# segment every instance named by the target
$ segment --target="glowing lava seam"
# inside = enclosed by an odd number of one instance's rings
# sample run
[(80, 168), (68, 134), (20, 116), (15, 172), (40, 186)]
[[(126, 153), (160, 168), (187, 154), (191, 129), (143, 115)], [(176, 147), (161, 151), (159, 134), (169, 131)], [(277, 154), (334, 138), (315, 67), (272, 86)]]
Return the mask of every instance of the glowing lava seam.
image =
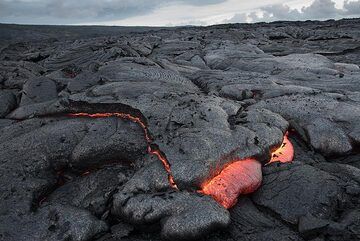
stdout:
[(72, 113), (67, 116), (76, 117), (101, 118), (110, 117), (120, 117), (118, 118), (129, 120), (137, 124), (143, 129), (145, 138), (148, 146), (147, 150), (149, 154), (154, 155), (161, 161), (165, 169), (168, 174), (168, 179), (170, 184), (173, 188), (177, 189), (177, 186), (174, 180), (173, 176), (171, 172), (170, 164), (166, 158), (161, 152), (159, 149), (153, 149), (151, 143), (152, 145), (152, 140), (150, 137), (150, 135), (146, 125), (142, 122), (140, 118), (132, 116), (132, 115), (124, 113), (97, 113), (93, 114), (89, 113)]
[[(235, 205), (239, 196), (242, 194), (248, 194), (257, 190), (261, 186), (262, 178), (261, 163), (255, 159), (249, 158), (248, 159), (238, 160), (227, 166), (216, 176), (212, 179), (204, 184), (199, 192), (213, 197), (219, 204), (228, 209)], [(292, 145), (288, 138), (286, 133), (280, 147), (272, 153), (269, 163), (275, 162), (279, 162), (283, 163), (292, 161), (294, 156), (294, 150)]]

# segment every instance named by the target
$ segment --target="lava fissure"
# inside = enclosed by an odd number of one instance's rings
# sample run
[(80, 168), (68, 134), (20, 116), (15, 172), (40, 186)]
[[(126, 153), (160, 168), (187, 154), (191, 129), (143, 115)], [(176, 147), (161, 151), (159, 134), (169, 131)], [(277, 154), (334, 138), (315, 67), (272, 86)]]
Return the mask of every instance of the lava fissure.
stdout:
[(145, 139), (146, 139), (147, 145), (147, 149), (148, 153), (157, 157), (157, 159), (161, 161), (164, 167), (164, 168), (168, 174), (168, 178), (170, 186), (175, 189), (178, 189), (171, 171), (171, 166), (166, 157), (161, 151), (158, 147), (158, 146), (152, 143), (152, 139), (148, 129), (146, 125), (140, 118), (127, 113), (116, 112), (112, 113), (108, 112), (109, 113), (89, 113), (82, 112), (78, 113), (72, 113), (68, 114), (68, 116), (73, 117), (80, 117), (97, 118), (116, 117), (127, 120), (131, 121), (139, 125), (143, 130)]

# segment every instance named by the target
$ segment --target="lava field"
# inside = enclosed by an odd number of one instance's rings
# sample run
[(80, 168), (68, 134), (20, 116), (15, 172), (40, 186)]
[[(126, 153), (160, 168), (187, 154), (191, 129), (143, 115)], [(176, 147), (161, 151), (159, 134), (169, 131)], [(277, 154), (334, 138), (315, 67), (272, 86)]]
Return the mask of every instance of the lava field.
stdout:
[(0, 25), (0, 241), (87, 241), (203, 240), (210, 241), (256, 240), (261, 241), (326, 241), (360, 240), (360, 19), (244, 24), (230, 24), (202, 27), (146, 28)]

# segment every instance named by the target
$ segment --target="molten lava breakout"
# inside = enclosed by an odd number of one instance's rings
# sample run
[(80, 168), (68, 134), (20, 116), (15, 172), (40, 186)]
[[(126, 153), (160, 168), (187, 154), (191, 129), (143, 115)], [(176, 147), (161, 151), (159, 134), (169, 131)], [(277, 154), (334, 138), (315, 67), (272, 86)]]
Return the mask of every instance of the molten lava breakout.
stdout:
[(272, 151), (271, 159), (268, 164), (271, 163), (275, 162), (279, 162), (283, 163), (290, 162), (293, 160), (294, 156), (294, 151), (293, 146), (289, 139), (288, 138), (288, 133), (286, 133), (284, 137), (283, 141), (281, 145), (278, 149), (273, 152)]
[[(258, 189), (261, 183), (262, 179), (261, 163), (254, 159), (245, 159), (243, 160), (239, 160), (229, 165), (222, 170), (219, 175), (215, 176), (212, 180), (204, 184), (200, 192), (211, 196), (220, 204), (227, 209), (228, 209), (235, 205), (239, 196), (239, 195), (252, 193)], [(294, 154), (294, 150), (292, 145), (288, 138), (286, 133), (284, 137), (283, 142), (279, 148), (272, 153), (270, 163), (279, 161), (280, 162), (292, 162)]]
[(224, 168), (220, 173), (210, 181), (203, 186), (202, 191), (205, 194), (210, 195), (219, 203), (224, 207), (228, 209), (232, 207), (237, 201), (238, 196), (241, 194), (247, 194), (252, 192), (256, 190), (260, 185), (262, 180), (261, 163), (254, 159), (247, 159), (243, 160), (240, 160), (233, 163)]

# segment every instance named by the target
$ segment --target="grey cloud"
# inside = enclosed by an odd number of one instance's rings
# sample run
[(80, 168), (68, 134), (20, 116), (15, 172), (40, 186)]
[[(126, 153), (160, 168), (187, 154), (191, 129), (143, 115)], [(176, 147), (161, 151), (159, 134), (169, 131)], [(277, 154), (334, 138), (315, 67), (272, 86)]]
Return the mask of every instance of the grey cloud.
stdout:
[[(233, 18), (227, 21), (232, 22), (240, 22), (236, 20), (245, 19), (251, 19), (252, 22), (268, 21), (285, 20), (296, 20), (319, 19), (319, 20), (326, 19), (336, 18), (353, 17), (360, 17), (360, 0), (354, 1), (345, 1), (344, 5), (342, 9), (336, 9), (335, 4), (332, 0), (314, 0), (310, 6), (306, 7), (302, 7), (301, 10), (291, 9), (288, 5), (284, 4), (279, 4), (271, 5), (260, 8), (263, 13), (262, 17), (257, 16), (255, 12), (240, 15), (236, 14)], [(239, 15), (241, 18), (239, 19)]]
[(336, 3), (331, 0), (316, 0), (308, 7), (303, 7), (302, 10), (302, 16), (305, 18), (315, 18), (320, 19), (327, 18), (336, 17), (341, 14), (341, 10), (339, 10), (335, 8), (335, 4)]
[(345, 1), (344, 4), (344, 10), (346, 11), (347, 15), (355, 15), (359, 16), (360, 14), (360, 1)]
[(247, 15), (249, 14), (243, 13), (237, 13), (239, 14), (235, 14), (230, 20), (226, 21), (228, 20), (224, 21), (227, 22), (229, 21), (230, 22), (242, 23), (247, 21)]
[[(261, 8), (261, 9), (264, 13), (264, 17), (262, 18), (275, 18), (280, 19), (295, 20), (300, 18), (301, 17), (301, 13), (296, 9), (290, 9), (290, 7), (286, 5), (278, 4), (276, 5), (272, 5)], [(256, 19), (258, 17), (254, 15), (250, 18), (252, 19)]]
[(0, 21), (10, 22), (9, 21), (33, 23), (39, 21), (44, 21), (66, 23), (78, 23), (90, 21), (93, 22), (98, 21), (119, 20), (134, 16), (140, 16), (150, 12), (164, 5), (178, 3), (199, 6), (221, 3), (227, 0), (107, 0), (103, 1), (93, 0), (61, 0), (63, 1), (55, 0), (0, 0)]

